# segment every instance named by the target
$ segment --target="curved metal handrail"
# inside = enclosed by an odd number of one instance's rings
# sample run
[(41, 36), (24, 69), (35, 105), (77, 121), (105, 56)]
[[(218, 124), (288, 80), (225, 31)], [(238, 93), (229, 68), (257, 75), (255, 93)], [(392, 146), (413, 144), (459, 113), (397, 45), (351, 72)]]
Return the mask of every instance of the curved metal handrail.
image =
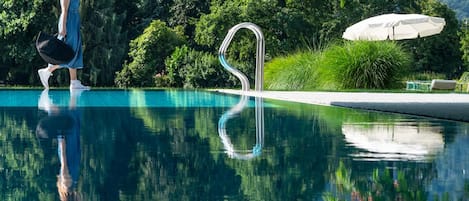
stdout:
[(224, 68), (236, 76), (241, 82), (243, 91), (249, 91), (250, 87), (249, 81), (245, 75), (237, 69), (231, 66), (226, 60), (225, 54), (228, 47), (235, 34), (239, 29), (244, 28), (249, 29), (254, 32), (257, 40), (256, 62), (256, 66), (255, 91), (263, 91), (264, 69), (264, 64), (265, 50), (264, 37), (262, 32), (260, 28), (256, 25), (252, 23), (248, 22), (244, 22), (234, 26), (229, 31), (221, 45), (219, 51), (219, 59)]
[[(238, 115), (246, 106), (250, 97), (242, 95), (240, 100), (237, 105), (233, 107), (228, 111), (223, 114), (218, 123), (218, 132), (223, 144), (227, 154), (231, 158), (239, 159), (244, 160), (248, 160), (260, 156), (263, 147), (264, 141), (264, 113), (263, 98), (258, 97), (255, 99), (256, 121), (256, 143), (252, 150), (236, 150), (229, 137), (226, 130), (226, 124), (228, 120)], [(251, 152), (246, 154), (245, 152)]]

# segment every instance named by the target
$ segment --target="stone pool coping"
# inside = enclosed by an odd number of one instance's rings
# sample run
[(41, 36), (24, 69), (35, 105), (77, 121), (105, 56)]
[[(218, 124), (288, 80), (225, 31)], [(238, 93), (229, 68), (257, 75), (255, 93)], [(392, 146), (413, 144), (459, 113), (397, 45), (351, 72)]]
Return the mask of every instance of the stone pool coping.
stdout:
[(380, 93), (358, 92), (309, 92), (287, 91), (266, 91), (260, 92), (252, 91), (244, 92), (240, 90), (226, 89), (216, 89), (216, 91), (223, 93), (251, 96), (264, 98), (312, 104), (331, 106), (335, 106), (351, 108), (370, 110), (388, 112), (406, 114), (429, 117), (442, 119), (469, 122), (469, 94), (449, 93)]

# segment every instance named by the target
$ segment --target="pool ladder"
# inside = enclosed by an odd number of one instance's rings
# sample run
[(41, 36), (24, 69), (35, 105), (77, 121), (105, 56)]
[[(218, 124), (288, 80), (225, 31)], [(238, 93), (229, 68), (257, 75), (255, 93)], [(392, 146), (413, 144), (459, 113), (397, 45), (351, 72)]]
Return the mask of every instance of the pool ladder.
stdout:
[[(220, 118), (218, 124), (218, 133), (225, 150), (225, 153), (231, 158), (242, 160), (247, 160), (252, 159), (261, 155), (262, 150), (264, 142), (264, 124), (263, 116), (263, 105), (258, 105), (259, 101), (263, 102), (261, 98), (257, 99), (256, 97), (256, 139), (254, 147), (250, 150), (236, 150), (227, 133), (226, 126), (228, 120), (235, 117), (238, 117), (239, 115), (244, 109), (247, 106), (249, 98), (248, 96), (242, 95), (240, 101), (233, 107), (228, 111), (223, 114)], [(259, 111), (262, 111), (262, 115), (259, 115)]]
[[(224, 113), (219, 120), (218, 125), (218, 132), (227, 153), (229, 157), (242, 160), (248, 160), (260, 156), (264, 142), (264, 109), (263, 100), (260, 96), (255, 98), (255, 103), (256, 135), (256, 143), (252, 150), (242, 151), (244, 150), (236, 150), (233, 145), (226, 131), (226, 124), (228, 120), (239, 115), (248, 104), (249, 97), (243, 94), (240, 99), (237, 105), (233, 106), (230, 110)], [(260, 93), (263, 89), (263, 83), (265, 48), (263, 34), (258, 26), (252, 23), (244, 22), (232, 27), (225, 38), (219, 50), (219, 59), (224, 68), (236, 76), (241, 82), (243, 91), (250, 91), (250, 86), (249, 81), (245, 75), (237, 69), (231, 66), (226, 60), (225, 53), (236, 32), (242, 28), (246, 28), (252, 30), (256, 36), (257, 41), (256, 62), (256, 69), (255, 90)]]
[(255, 84), (255, 91), (263, 91), (264, 71), (264, 66), (265, 50), (264, 37), (262, 32), (260, 28), (256, 25), (252, 23), (248, 22), (244, 22), (234, 26), (229, 31), (221, 45), (219, 49), (219, 59), (223, 67), (237, 77), (241, 82), (243, 92), (250, 90), (250, 86), (249, 81), (246, 75), (241, 72), (237, 69), (231, 66), (226, 60), (225, 53), (233, 38), (237, 31), (243, 28), (247, 28), (254, 32), (257, 40), (256, 61)]

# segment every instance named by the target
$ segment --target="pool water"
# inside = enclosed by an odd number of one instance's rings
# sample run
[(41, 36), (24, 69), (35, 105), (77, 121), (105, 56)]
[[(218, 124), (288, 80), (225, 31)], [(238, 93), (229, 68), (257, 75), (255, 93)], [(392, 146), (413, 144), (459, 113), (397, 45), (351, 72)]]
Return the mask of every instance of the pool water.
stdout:
[(60, 200), (60, 194), (92, 201), (105, 200), (280, 200), (469, 200), (469, 123), (333, 107), (319, 106), (237, 96), (205, 91), (163, 90), (94, 90), (71, 94), (66, 90), (1, 90), (0, 98), (0, 200)]

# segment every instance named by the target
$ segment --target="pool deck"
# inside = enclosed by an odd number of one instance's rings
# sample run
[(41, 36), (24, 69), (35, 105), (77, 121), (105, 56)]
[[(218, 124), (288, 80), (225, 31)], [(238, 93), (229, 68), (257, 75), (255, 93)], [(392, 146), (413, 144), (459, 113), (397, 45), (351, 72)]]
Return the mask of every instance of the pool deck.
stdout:
[(222, 89), (217, 89), (218, 92), (231, 94), (244, 95), (280, 100), (312, 104), (343, 107), (370, 110), (397, 113), (415, 115), (442, 119), (469, 122), (469, 94), (449, 93), (378, 93), (356, 92), (307, 92), (285, 91), (266, 91), (260, 92), (252, 91), (244, 92), (240, 90)]

